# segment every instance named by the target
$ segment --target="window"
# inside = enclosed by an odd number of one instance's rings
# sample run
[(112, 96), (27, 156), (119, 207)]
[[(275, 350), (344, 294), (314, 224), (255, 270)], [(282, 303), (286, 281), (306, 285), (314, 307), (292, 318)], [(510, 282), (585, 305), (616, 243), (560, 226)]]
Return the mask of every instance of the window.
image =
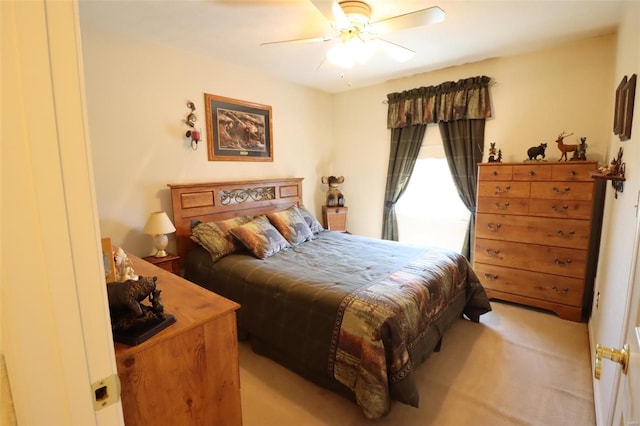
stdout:
[[(398, 224), (399, 241), (408, 244), (438, 246), (461, 252), (470, 214), (468, 210), (460, 199), (448, 167), (439, 132), (427, 132), (411, 178), (406, 190), (396, 205), (396, 212)], [(429, 133), (434, 135), (430, 138), (426, 137)]]

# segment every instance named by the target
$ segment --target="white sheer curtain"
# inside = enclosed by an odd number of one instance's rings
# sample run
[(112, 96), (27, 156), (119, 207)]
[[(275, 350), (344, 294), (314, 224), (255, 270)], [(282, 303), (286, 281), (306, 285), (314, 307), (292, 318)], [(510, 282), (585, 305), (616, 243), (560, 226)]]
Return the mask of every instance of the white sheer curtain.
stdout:
[(396, 205), (396, 212), (398, 225), (399, 241), (407, 244), (439, 246), (461, 252), (462, 246), (469, 219), (469, 212), (460, 199), (450, 173), (439, 132), (434, 131), (426, 133), (416, 164), (406, 191)]

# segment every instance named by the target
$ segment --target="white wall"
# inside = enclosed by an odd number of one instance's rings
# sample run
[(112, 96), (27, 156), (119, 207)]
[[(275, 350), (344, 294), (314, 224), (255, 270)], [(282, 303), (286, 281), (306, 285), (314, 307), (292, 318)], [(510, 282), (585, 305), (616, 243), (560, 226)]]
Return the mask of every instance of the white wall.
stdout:
[[(558, 134), (564, 130), (575, 133), (564, 142), (577, 143), (580, 136), (587, 136), (588, 160), (604, 161), (607, 155), (612, 125), (614, 94), (611, 89), (616, 53), (616, 37), (612, 35), (582, 41), (528, 54), (488, 60), (392, 81), (379, 85), (336, 95), (333, 102), (335, 151), (334, 172), (345, 176), (345, 183), (341, 186), (349, 207), (348, 228), (352, 233), (380, 238), (382, 225), (382, 210), (388, 163), (390, 131), (386, 129), (387, 106), (384, 102), (387, 94), (485, 74), (497, 82), (491, 89), (493, 118), (487, 121), (485, 135), (485, 156), (491, 141), (502, 150), (504, 162), (517, 162), (525, 160), (528, 147), (544, 142), (548, 143), (546, 160), (559, 160), (560, 153), (554, 142)], [(438, 125), (428, 125), (426, 138), (439, 138)]]
[[(102, 236), (111, 237), (113, 244), (122, 246), (131, 253), (144, 256), (153, 252), (151, 238), (140, 233), (150, 212), (161, 209), (171, 214), (170, 194), (167, 184), (178, 183), (281, 177), (303, 177), (304, 203), (319, 216), (324, 197), (321, 176), (330, 173), (331, 158), (332, 107), (330, 95), (265, 77), (253, 71), (175, 49), (109, 34), (83, 26), (82, 37), (90, 134), (94, 161), (96, 189)], [(188, 100), (195, 102), (198, 121), (205, 135), (204, 92), (272, 106), (273, 146), (274, 162), (250, 162), (208, 161), (206, 141), (201, 142), (197, 151), (193, 151), (184, 135), (189, 128), (183, 123), (189, 111), (186, 105)], [(170, 250), (174, 243), (170, 237)]]

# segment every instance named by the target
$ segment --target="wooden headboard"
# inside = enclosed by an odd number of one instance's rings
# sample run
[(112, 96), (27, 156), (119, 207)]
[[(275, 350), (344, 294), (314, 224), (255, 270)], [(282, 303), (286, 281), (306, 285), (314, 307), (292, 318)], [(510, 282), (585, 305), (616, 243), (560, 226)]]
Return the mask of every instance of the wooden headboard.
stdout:
[(302, 204), (302, 178), (285, 178), (281, 179), (272, 179), (182, 184), (170, 184), (173, 213), (173, 221), (176, 228), (176, 245), (181, 264), (190, 249), (196, 245), (190, 238), (191, 234), (191, 223), (195, 220), (206, 222), (222, 220), (241, 215), (259, 215), (274, 211), (283, 210), (292, 206)]

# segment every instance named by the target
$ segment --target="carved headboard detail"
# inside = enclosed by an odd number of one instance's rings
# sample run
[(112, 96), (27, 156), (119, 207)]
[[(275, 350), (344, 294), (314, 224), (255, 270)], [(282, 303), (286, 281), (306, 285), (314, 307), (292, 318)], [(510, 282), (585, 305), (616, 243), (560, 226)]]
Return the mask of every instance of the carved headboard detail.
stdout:
[(176, 243), (178, 255), (183, 262), (188, 251), (196, 244), (190, 239), (191, 233), (191, 222), (197, 220), (206, 222), (222, 220), (241, 215), (259, 215), (274, 211), (283, 210), (292, 206), (302, 204), (302, 178), (284, 178), (282, 179), (272, 179), (184, 184), (170, 184), (173, 213), (173, 221), (176, 228)]

